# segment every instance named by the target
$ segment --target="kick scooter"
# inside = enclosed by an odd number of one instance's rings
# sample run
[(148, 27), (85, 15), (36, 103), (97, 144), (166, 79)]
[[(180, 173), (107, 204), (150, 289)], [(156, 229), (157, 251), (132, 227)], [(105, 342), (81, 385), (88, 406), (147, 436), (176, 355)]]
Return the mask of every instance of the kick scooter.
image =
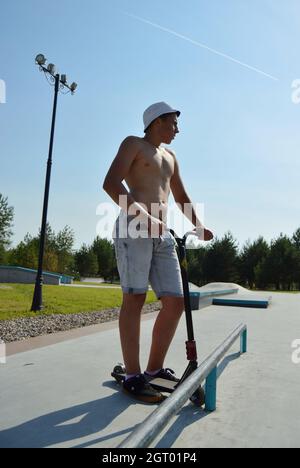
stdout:
[[(149, 380), (150, 385), (159, 391), (169, 393), (171, 393), (187, 379), (198, 367), (196, 343), (194, 336), (194, 330), (192, 316), (192, 311), (190, 299), (190, 295), (188, 277), (188, 267), (186, 251), (186, 243), (188, 236), (193, 235), (198, 236), (195, 231), (190, 231), (185, 234), (183, 238), (178, 237), (173, 230), (169, 230), (176, 240), (178, 248), (177, 253), (180, 264), (184, 295), (185, 311), (187, 334), (186, 348), (188, 364), (179, 382), (175, 382), (160, 378), (154, 378)], [(120, 385), (125, 379), (126, 371), (123, 364), (119, 364), (115, 366), (111, 375)], [(201, 385), (189, 399), (197, 406), (203, 406), (205, 402), (205, 393)]]

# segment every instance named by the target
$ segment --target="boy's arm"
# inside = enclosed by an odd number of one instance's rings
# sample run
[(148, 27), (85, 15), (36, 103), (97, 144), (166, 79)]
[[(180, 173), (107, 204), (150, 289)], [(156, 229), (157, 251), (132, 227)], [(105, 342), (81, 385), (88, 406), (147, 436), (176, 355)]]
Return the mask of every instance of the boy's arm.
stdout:
[(131, 166), (135, 159), (138, 152), (138, 148), (135, 139), (132, 137), (127, 137), (122, 143), (114, 160), (106, 176), (103, 184), (103, 188), (117, 205), (118, 205), (127, 213), (130, 204), (135, 202), (124, 186), (123, 181), (129, 172)]
[[(197, 229), (204, 230), (204, 240), (210, 240), (213, 238), (213, 234), (209, 230), (205, 228), (201, 220), (197, 216), (196, 212), (190, 199), (186, 191), (182, 180), (180, 175), (179, 166), (174, 152), (169, 150), (174, 158), (175, 165), (174, 172), (170, 182), (171, 191), (172, 191), (175, 201), (182, 212)], [(186, 204), (188, 204), (188, 209), (184, 209)]]
[(107, 174), (103, 184), (103, 188), (118, 206), (120, 206), (127, 214), (130, 208), (130, 213), (135, 214), (139, 212), (143, 214), (148, 218), (152, 219), (147, 210), (144, 206), (136, 202), (132, 196), (127, 190), (123, 183), (123, 181), (127, 176), (134, 161), (140, 149), (140, 145), (137, 138), (129, 136), (123, 141), (115, 158)]

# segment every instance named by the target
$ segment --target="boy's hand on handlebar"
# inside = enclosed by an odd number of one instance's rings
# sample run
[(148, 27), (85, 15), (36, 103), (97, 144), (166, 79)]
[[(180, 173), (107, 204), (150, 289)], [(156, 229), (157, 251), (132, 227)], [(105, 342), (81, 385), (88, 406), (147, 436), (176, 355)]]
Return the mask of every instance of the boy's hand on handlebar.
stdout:
[(204, 240), (206, 241), (210, 241), (214, 238), (214, 234), (208, 229), (205, 229), (204, 232)]

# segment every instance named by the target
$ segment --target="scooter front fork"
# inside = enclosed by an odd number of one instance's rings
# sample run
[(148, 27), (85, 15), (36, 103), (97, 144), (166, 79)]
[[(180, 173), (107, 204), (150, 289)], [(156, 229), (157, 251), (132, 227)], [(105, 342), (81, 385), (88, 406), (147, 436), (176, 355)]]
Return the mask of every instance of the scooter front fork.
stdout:
[[(187, 358), (190, 361), (180, 381), (177, 385), (178, 386), (186, 380), (198, 367), (197, 356), (196, 342), (193, 340), (186, 342)], [(204, 389), (200, 386), (189, 399), (197, 406), (202, 407), (205, 403), (205, 394)]]
[(197, 357), (197, 351), (196, 344), (195, 340), (191, 340), (186, 342), (186, 349), (187, 359), (189, 363), (178, 385), (184, 381), (190, 375), (196, 370), (198, 366)]
[(188, 341), (186, 342), (186, 346), (187, 360), (191, 362), (192, 361), (197, 361), (197, 354), (196, 341), (194, 340), (190, 341)]

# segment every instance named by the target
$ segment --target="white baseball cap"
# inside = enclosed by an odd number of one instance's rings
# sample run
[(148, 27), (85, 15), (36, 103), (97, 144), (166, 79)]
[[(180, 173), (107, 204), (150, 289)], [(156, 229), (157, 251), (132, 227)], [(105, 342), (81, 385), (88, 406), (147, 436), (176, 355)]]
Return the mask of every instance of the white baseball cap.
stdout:
[(159, 102), (152, 105), (146, 109), (143, 115), (144, 128), (144, 132), (154, 120), (163, 115), (166, 114), (176, 113), (179, 118), (181, 112), (175, 109), (174, 109), (166, 103), (164, 102)]

